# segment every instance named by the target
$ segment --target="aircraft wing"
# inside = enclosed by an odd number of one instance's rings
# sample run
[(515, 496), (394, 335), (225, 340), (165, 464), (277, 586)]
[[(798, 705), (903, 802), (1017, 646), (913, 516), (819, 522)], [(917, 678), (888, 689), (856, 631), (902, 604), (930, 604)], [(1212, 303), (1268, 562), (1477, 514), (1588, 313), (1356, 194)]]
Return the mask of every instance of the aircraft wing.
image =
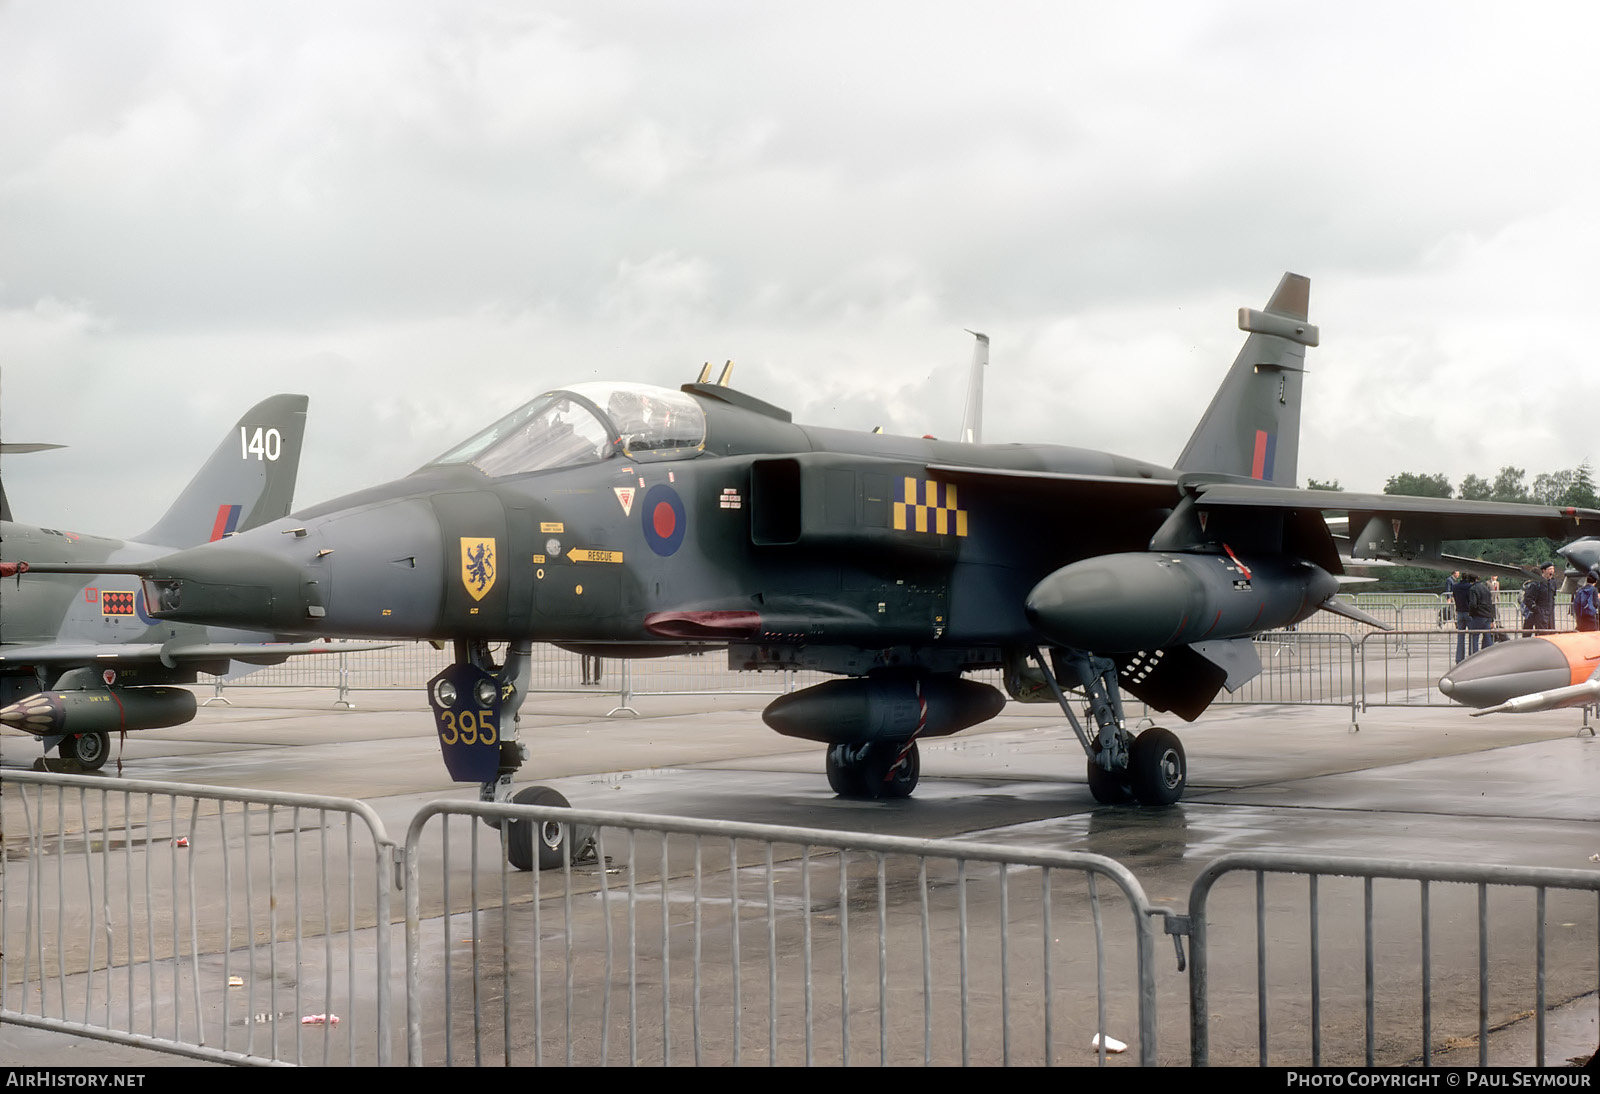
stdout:
[(1576, 528), (1600, 529), (1600, 510), (1533, 504), (1307, 490), (1233, 483), (1195, 483), (1203, 506), (1302, 508), (1349, 513), (1349, 527), (1359, 548), (1364, 524), (1374, 519), (1422, 524), (1434, 538), (1447, 540), (1539, 536), (1558, 539), (1570, 536)]
[(356, 642), (334, 643), (316, 641), (285, 643), (196, 643), (163, 645), (158, 643), (105, 644), (99, 643), (60, 643), (0, 647), (0, 665), (38, 665), (73, 666), (106, 663), (112, 664), (159, 663), (169, 668), (184, 662), (213, 662), (221, 660), (237, 660), (259, 665), (277, 664), (293, 656), (318, 655), (379, 650), (392, 647), (396, 643)]
[(1347, 512), (1348, 539), (1338, 544), (1341, 553), (1357, 566), (1373, 561), (1387, 561), (1442, 570), (1467, 569), (1517, 578), (1527, 576), (1519, 569), (1491, 565), (1443, 552), (1444, 541), (1541, 536), (1553, 539), (1569, 538), (1575, 530), (1600, 528), (1600, 510), (1545, 505), (1321, 491), (1227, 483), (1195, 483), (1199, 495), (1195, 505), (1205, 508), (1247, 507), (1300, 508)]
[(1456, 570), (1475, 573), (1484, 578), (1494, 576), (1517, 581), (1527, 580), (1530, 572), (1527, 568), (1466, 556), (1443, 553), (1437, 556), (1395, 560), (1380, 558), (1360, 558), (1352, 555), (1353, 545), (1348, 537), (1334, 535), (1334, 541), (1339, 550), (1342, 562), (1347, 568), (1366, 569), (1412, 565), (1446, 572)]
[[(1122, 504), (1151, 507), (1173, 506), (1192, 491), (1198, 507), (1261, 507), (1349, 513), (1348, 526), (1354, 533), (1367, 533), (1373, 520), (1383, 523), (1394, 537), (1393, 524), (1399, 521), (1402, 531), (1415, 530), (1408, 538), (1447, 540), (1543, 536), (1556, 539), (1571, 538), (1574, 529), (1600, 531), (1600, 510), (1533, 504), (1310, 490), (1237, 482), (1220, 482), (997, 469), (945, 464), (928, 464), (928, 471), (949, 480), (1005, 485), (1050, 494), (1056, 501), (1092, 504)], [(1369, 535), (1352, 533), (1357, 549)]]

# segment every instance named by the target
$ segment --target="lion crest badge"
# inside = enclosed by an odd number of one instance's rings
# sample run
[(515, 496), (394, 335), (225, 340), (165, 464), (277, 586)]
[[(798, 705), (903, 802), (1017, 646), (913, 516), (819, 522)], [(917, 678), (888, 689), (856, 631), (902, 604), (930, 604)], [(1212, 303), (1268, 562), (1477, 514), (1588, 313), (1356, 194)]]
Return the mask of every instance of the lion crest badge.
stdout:
[(496, 541), (492, 538), (461, 537), (461, 580), (467, 592), (476, 600), (481, 600), (494, 586), (496, 578)]

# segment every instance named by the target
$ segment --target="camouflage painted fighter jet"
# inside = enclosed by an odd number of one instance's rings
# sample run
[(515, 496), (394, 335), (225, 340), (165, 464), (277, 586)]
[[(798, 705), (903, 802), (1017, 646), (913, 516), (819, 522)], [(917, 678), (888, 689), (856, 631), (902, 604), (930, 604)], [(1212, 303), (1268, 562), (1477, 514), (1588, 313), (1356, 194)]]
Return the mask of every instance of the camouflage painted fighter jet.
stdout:
[[(17, 575), (17, 560), (71, 565), (76, 575), (39, 574), (0, 584), (0, 723), (29, 732), (85, 769), (100, 768), (110, 753), (110, 732), (180, 725), (195, 716), (196, 700), (190, 691), (172, 685), (196, 681), (198, 672), (226, 673), (232, 659), (256, 665), (279, 663), (292, 654), (338, 652), (323, 642), (278, 643), (258, 632), (222, 629), (152, 618), (138, 581), (117, 569), (257, 527), (284, 516), (290, 510), (302, 444), (307, 397), (284, 394), (264, 400), (239, 419), (180, 497), (152, 528), (129, 541), (15, 523), (0, 491), (0, 574)], [(6, 445), (8, 456), (58, 445)]]
[[(1261, 671), (1252, 636), (1326, 610), (1374, 622), (1336, 599), (1341, 564), (1323, 510), (1349, 511), (1358, 549), (1399, 554), (1430, 550), (1439, 538), (1557, 534), (1600, 521), (1600, 512), (1295, 489), (1304, 354), (1320, 337), (1308, 320), (1309, 280), (1286, 274), (1264, 310), (1240, 309), (1245, 345), (1173, 467), (1057, 445), (945, 442), (797, 425), (786, 411), (702, 375), (678, 391), (627, 383), (587, 383), (547, 391), (406, 478), (301, 511), (288, 519), (137, 567), (152, 616), (289, 633), (452, 640), (457, 662), (429, 683), (429, 696), (451, 775), (502, 799), (529, 752), (517, 729), (534, 640), (618, 658), (724, 646), (735, 670), (821, 669), (841, 678), (776, 699), (763, 715), (774, 730), (824, 744), (829, 784), (843, 796), (907, 796), (919, 781), (919, 741), (961, 730), (997, 715), (1006, 695), (962, 674), (998, 668), (1014, 700), (1059, 703), (1087, 754), (1088, 787), (1099, 802), (1175, 803), (1185, 792), (1188, 761), (1177, 735), (1164, 728), (1128, 731), (1122, 693), (1188, 720)], [(512, 824), (508, 854), (518, 868), (561, 862), (563, 827)], [(564, 804), (549, 788), (524, 788), (512, 801)]]

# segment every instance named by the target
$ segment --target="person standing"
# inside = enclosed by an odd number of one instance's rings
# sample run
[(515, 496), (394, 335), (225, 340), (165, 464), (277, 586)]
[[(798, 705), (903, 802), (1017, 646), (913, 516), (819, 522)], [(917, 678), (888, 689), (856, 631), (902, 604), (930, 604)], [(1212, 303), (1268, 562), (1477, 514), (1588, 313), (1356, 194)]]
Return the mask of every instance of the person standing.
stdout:
[(1464, 660), (1467, 655), (1467, 636), (1472, 578), (1458, 579), (1454, 574), (1449, 584), (1450, 594), (1454, 602), (1458, 637), (1456, 653), (1456, 663)]
[(1500, 602), (1500, 583), (1497, 575), (1491, 575), (1487, 581), (1490, 597), (1491, 612), (1490, 626), (1484, 640), (1485, 647), (1500, 641), (1505, 641), (1509, 638), (1498, 625)]
[(1593, 631), (1600, 630), (1600, 590), (1597, 590), (1597, 577), (1592, 573), (1587, 576), (1586, 582), (1577, 589), (1573, 596), (1572, 603), (1577, 630), (1582, 631)]
[(1477, 575), (1469, 574), (1466, 579), (1469, 583), (1467, 628), (1468, 634), (1468, 656), (1476, 654), (1479, 650), (1488, 631), (1494, 615), (1494, 606), (1488, 584), (1478, 579)]
[(1531, 637), (1535, 632), (1555, 630), (1554, 606), (1557, 587), (1556, 566), (1552, 563), (1547, 563), (1541, 568), (1540, 576), (1525, 583), (1522, 596), (1524, 617), (1523, 637)]

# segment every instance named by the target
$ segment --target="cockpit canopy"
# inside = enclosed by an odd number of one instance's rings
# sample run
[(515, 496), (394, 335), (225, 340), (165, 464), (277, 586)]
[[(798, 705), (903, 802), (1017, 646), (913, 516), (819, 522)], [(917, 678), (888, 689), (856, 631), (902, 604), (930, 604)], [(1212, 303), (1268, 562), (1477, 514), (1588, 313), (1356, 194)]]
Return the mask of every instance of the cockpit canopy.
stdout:
[(645, 384), (593, 382), (546, 392), (434, 460), (428, 466), (467, 463), (494, 477), (598, 462), (619, 453), (639, 462), (692, 457), (704, 449), (706, 435), (705, 414), (688, 394)]

